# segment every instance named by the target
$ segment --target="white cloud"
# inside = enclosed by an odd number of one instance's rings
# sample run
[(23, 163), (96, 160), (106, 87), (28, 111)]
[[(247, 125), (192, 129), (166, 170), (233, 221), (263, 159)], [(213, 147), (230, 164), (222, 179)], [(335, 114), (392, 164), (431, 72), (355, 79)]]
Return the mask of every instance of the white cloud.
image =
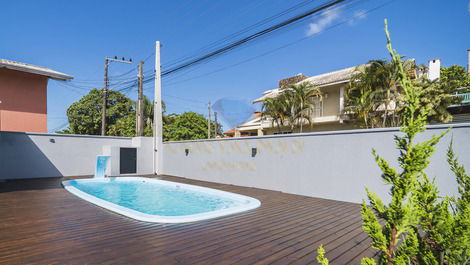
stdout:
[(358, 20), (366, 18), (367, 15), (366, 10), (357, 10), (356, 12), (355, 10), (354, 17), (354, 18)]
[(354, 25), (356, 21), (361, 20), (367, 17), (367, 15), (366, 10), (359, 10), (355, 11), (352, 17), (348, 20), (348, 24), (350, 25)]
[(309, 29), (306, 34), (307, 36), (311, 36), (318, 33), (322, 31), (327, 27), (335, 20), (338, 18), (341, 12), (341, 8), (335, 8), (333, 9), (327, 10), (323, 12), (322, 13), (319, 18), (315, 23), (310, 23), (309, 25)]

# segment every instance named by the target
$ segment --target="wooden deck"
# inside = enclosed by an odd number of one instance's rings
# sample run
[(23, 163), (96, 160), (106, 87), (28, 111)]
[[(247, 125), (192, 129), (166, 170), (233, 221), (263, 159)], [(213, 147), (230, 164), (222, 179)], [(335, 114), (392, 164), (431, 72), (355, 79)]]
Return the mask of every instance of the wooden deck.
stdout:
[(368, 239), (361, 227), (360, 207), (356, 204), (294, 195), (259, 189), (204, 182), (165, 176), (164, 179), (205, 186), (251, 196), (259, 199), (263, 203), (260, 208), (244, 213), (194, 223), (180, 224), (159, 224), (139, 222), (98, 207), (83, 200), (64, 190), (60, 184), (61, 179), (21, 180), (0, 183), (0, 264), (265, 264), (315, 264), (316, 248), (321, 242), (327, 251), (331, 264), (359, 264), (360, 258), (373, 255)]

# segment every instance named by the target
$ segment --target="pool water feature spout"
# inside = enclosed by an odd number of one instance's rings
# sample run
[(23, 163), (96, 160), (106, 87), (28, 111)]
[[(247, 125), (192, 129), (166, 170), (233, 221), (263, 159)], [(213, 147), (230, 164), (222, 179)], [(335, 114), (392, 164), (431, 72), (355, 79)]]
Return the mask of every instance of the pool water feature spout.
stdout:
[(97, 156), (95, 173), (94, 178), (104, 178), (106, 173), (107, 166), (110, 156)]

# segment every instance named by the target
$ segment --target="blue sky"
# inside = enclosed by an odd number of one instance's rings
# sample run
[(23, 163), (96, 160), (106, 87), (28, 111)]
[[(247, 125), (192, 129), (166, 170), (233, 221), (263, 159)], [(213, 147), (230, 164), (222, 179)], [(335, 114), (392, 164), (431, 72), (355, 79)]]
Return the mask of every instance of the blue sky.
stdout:
[[(0, 57), (43, 66), (73, 75), (75, 80), (66, 85), (51, 80), (48, 87), (48, 130), (58, 129), (66, 124), (66, 108), (85, 94), (87, 89), (103, 86), (103, 65), (105, 56), (132, 57), (134, 62), (148, 58), (144, 66), (144, 71), (153, 71), (155, 59), (152, 55), (156, 39), (162, 42), (162, 64), (164, 68), (184, 56), (202, 54), (199, 49), (306, 0), (190, 0), (156, 1), (7, 1), (2, 4), (2, 26), (0, 30)], [(239, 111), (242, 119), (252, 110), (249, 102), (260, 95), (263, 91), (277, 87), (277, 80), (300, 73), (314, 75), (364, 63), (371, 59), (388, 58), (383, 30), (383, 19), (388, 17), (394, 46), (402, 54), (416, 59), (418, 63), (426, 63), (429, 59), (440, 58), (444, 66), (455, 64), (467, 66), (467, 50), (470, 46), (470, 3), (466, 0), (447, 1), (435, 0), (392, 0), (355, 1), (354, 6), (335, 9), (318, 15), (209, 62), (163, 79), (163, 97), (169, 112), (195, 111), (206, 114), (207, 110), (206, 102), (224, 99), (235, 114)], [(136, 77), (136, 70), (124, 75), (138, 65), (122, 65), (113, 63), (110, 67), (110, 75), (114, 84)], [(311, 1), (304, 6), (272, 22), (280, 21), (316, 6), (323, 0)], [(145, 92), (151, 99), (153, 94), (153, 82), (145, 85)], [(135, 100), (136, 90), (130, 90), (125, 93)], [(231, 126), (230, 122), (224, 121), (225, 129)], [(295, 43), (282, 49), (276, 49), (291, 43)], [(261, 29), (265, 26), (254, 28), (251, 32)], [(382, 8), (373, 9), (386, 3)]]

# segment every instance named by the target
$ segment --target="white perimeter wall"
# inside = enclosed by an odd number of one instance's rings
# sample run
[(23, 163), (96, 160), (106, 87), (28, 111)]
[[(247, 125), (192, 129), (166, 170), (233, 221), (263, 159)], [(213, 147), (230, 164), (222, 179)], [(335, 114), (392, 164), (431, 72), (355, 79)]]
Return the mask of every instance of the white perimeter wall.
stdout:
[(97, 155), (103, 155), (106, 148), (113, 147), (137, 147), (137, 174), (152, 174), (153, 170), (152, 137), (140, 137), (136, 138), (124, 137), (109, 137), (74, 135), (46, 134), (7, 132), (0, 132), (0, 179), (38, 178), (47, 177), (93, 175), (95, 168)]
[[(364, 187), (368, 187), (383, 197), (387, 196), (388, 190), (379, 177), (381, 172), (375, 162), (371, 152), (373, 147), (396, 168), (398, 152), (392, 137), (400, 132), (396, 128), (386, 129), (360, 130), (314, 133), (295, 135), (272, 136), (164, 143), (164, 150), (163, 170), (164, 174), (200, 180), (274, 190), (303, 195), (353, 202), (361, 202), (365, 197)], [(455, 178), (446, 161), (446, 151), (452, 136), (454, 140), (454, 148), (462, 163), (470, 172), (470, 124), (454, 124), (452, 129), (439, 144), (427, 171), (431, 177), (435, 176), (443, 195), (457, 193)], [(426, 133), (420, 135), (419, 140), (427, 139), (433, 134), (438, 134), (446, 130), (450, 125), (429, 126)], [(252, 148), (257, 148), (256, 157), (251, 156)], [(190, 151), (186, 157), (185, 149)]]

